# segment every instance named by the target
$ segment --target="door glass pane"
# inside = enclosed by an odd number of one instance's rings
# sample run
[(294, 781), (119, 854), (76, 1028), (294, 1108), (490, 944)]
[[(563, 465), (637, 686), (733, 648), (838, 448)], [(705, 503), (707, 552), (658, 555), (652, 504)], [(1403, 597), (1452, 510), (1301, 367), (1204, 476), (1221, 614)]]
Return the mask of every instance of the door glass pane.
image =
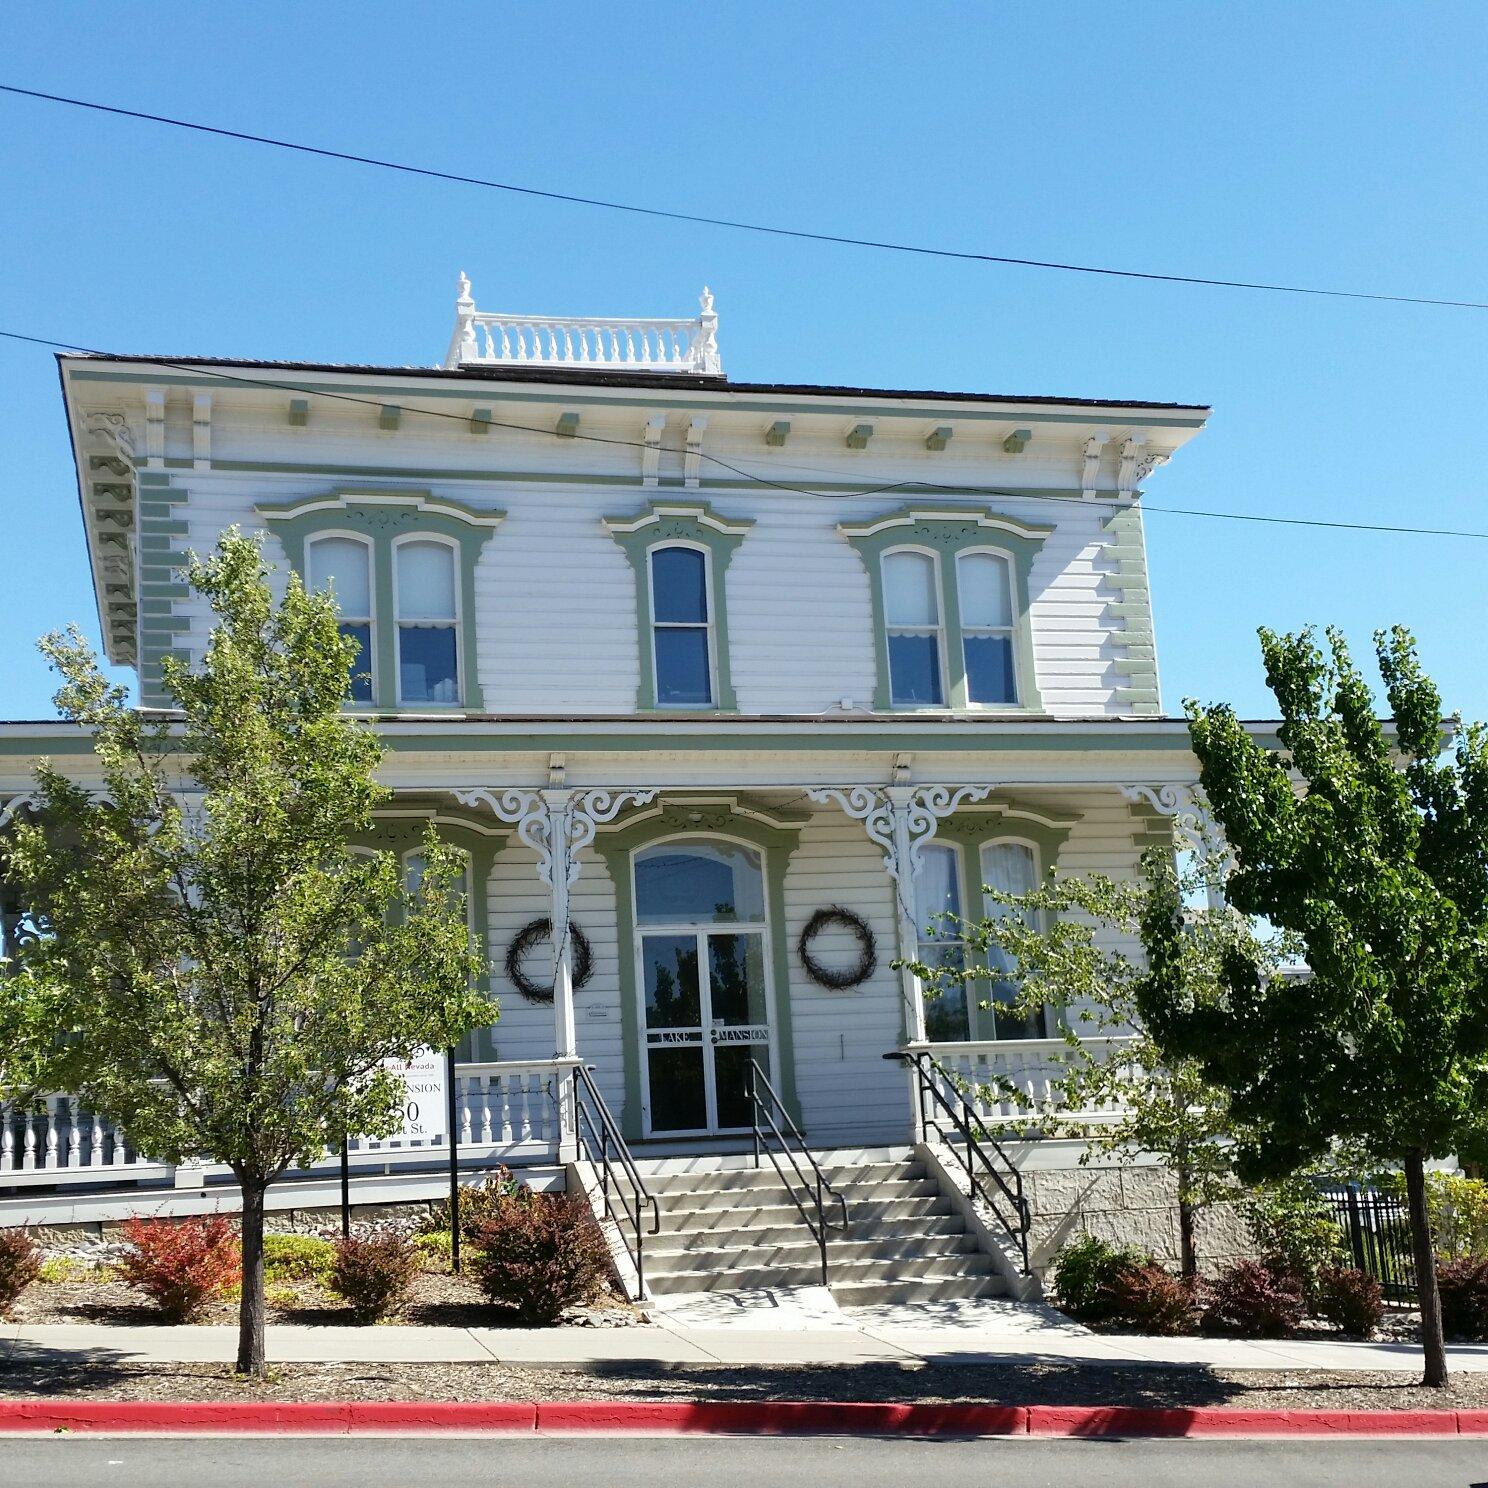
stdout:
[[(747, 1128), (753, 1124), (754, 1108), (748, 1096), (751, 1058), (758, 1067), (768, 1075), (769, 1067), (768, 1043), (762, 1042), (755, 1043), (718, 1045), (713, 1048), (718, 1121), (719, 1128)], [(768, 1093), (761, 1089), (761, 1097), (768, 1103)]]
[[(1023, 1016), (1013, 1007), (1020, 990), (1015, 959), (1000, 946), (988, 945), (988, 967), (994, 974), (989, 998), (995, 1018), (994, 1036), (1000, 1039), (1042, 1038), (1046, 1036), (1047, 1021), (1044, 1008)], [(983, 881), (989, 887), (1008, 894), (1024, 895), (1036, 889), (1038, 881), (1037, 861), (1031, 848), (1020, 842), (989, 843), (982, 850)], [(989, 900), (987, 904), (988, 919), (997, 920), (1015, 912), (1010, 906)]]
[(887, 555), (883, 561), (883, 573), (886, 615), (889, 626), (923, 626), (938, 624), (938, 606), (935, 593), (934, 560), (924, 553), (899, 552)]
[(901, 705), (938, 705), (942, 701), (938, 643), (935, 635), (901, 635), (891, 634), (888, 638), (892, 701)]
[(754, 850), (728, 843), (686, 842), (659, 845), (636, 855), (635, 870), (637, 920), (643, 924), (700, 924), (733, 920), (762, 924), (764, 917), (764, 892), (760, 857)]
[(398, 617), (407, 620), (452, 620), (456, 618), (455, 597), (454, 550), (443, 543), (421, 542), (402, 543), (396, 548)]
[(680, 1029), (701, 1030), (701, 1018), (696, 937), (691, 935), (644, 936), (642, 944), (642, 964), (645, 992), (647, 1030)]
[(371, 663), (370, 625), (366, 623), (350, 623), (342, 622), (338, 628), (342, 637), (354, 640), (357, 644), (356, 656), (351, 667), (349, 693), (353, 701), (364, 703), (373, 702), (372, 682), (370, 673)]
[(699, 1130), (707, 1127), (706, 1091), (703, 1066), (704, 1048), (698, 1045), (652, 1047), (648, 1049), (651, 1127), (654, 1132)]
[(696, 549), (672, 547), (653, 550), (651, 557), (653, 596), (653, 619), (658, 622), (703, 623), (707, 622), (706, 578), (705, 555)]
[(454, 627), (416, 625), (399, 627), (399, 661), (400, 695), (404, 702), (458, 703), (460, 698), (457, 670), (457, 642)]
[[(923, 848), (915, 880), (915, 907), (919, 938), (918, 959), (930, 969), (942, 966), (958, 971), (965, 965), (957, 921), (936, 918), (941, 915), (961, 915), (958, 856), (954, 849), (939, 844)], [(965, 983), (928, 980), (925, 1010), (927, 1036), (934, 1041), (966, 1040), (970, 1036)]]
[(960, 610), (962, 625), (970, 627), (1010, 627), (1012, 623), (1011, 601), (1007, 561), (999, 556), (983, 553), (972, 553), (961, 558), (958, 565)]
[(965, 635), (964, 640), (965, 660), (969, 701), (982, 703), (1014, 703), (1017, 699), (1012, 638), (1005, 635)]
[(307, 588), (318, 592), (331, 586), (340, 612), (350, 617), (371, 617), (369, 550), (366, 544), (353, 539), (332, 537), (318, 540), (310, 544), (307, 555)]
[(757, 934), (714, 934), (708, 936), (710, 986), (712, 1021), (715, 1026), (763, 1026), (766, 1020), (765, 988), (762, 937)]
[(658, 705), (706, 705), (712, 702), (707, 629), (702, 627), (659, 627), (655, 629), (656, 684)]

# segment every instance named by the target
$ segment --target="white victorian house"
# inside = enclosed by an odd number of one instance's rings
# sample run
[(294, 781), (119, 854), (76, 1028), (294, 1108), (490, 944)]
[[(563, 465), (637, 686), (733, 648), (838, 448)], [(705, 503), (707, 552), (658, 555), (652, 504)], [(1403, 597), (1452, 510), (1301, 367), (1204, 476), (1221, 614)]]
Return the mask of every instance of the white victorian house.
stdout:
[[(995, 990), (984, 1005), (934, 998), (891, 962), (915, 953), (934, 914), (981, 915), (983, 885), (1026, 889), (1052, 873), (1134, 873), (1142, 849), (1194, 824), (1196, 767), (1182, 720), (1163, 716), (1141, 506), (1142, 483), (1205, 425), (1205, 407), (1146, 402), (730, 381), (710, 294), (696, 320), (579, 320), (484, 313), (463, 278), (448, 354), (440, 367), (378, 367), (115, 356), (59, 358), (106, 654), (137, 672), (141, 706), (162, 709), (161, 657), (202, 653), (208, 617), (176, 572), (187, 550), (207, 551), (229, 525), (266, 532), (272, 560), (334, 590), (364, 659), (351, 705), (376, 721), (396, 799), (380, 817), (377, 842), (410, 854), (426, 820), (467, 853), (470, 902), (501, 1020), (460, 1052), (457, 1142), (462, 1161), (560, 1162), (597, 1156), (600, 1099), (612, 1115), (608, 1144), (658, 1200), (662, 1233), (645, 1241), (654, 1287), (700, 1270), (767, 1280), (832, 1238), (834, 1284), (1013, 1285), (1028, 1227), (1016, 1169), (1059, 1165), (1023, 1151), (944, 1155), (968, 1109), (940, 1070), (1046, 1082), (1061, 1045), (1047, 1018), (1018, 1018)], [(44, 1118), (14, 1112), (0, 1126), (0, 1207), (74, 1203), (77, 1184), (214, 1186), (213, 1171), (173, 1176), (61, 1095)], [(90, 741), (68, 725), (0, 724), (0, 824), (27, 808), (34, 766), (44, 756), (87, 779)], [(667, 1248), (749, 1180), (754, 1141), (764, 1142), (768, 1241)], [(379, 1145), (355, 1153), (359, 1172), (393, 1175), (413, 1149)], [(815, 1201), (813, 1160), (852, 1211), (847, 1228)], [(888, 1238), (920, 1269), (872, 1269)]]

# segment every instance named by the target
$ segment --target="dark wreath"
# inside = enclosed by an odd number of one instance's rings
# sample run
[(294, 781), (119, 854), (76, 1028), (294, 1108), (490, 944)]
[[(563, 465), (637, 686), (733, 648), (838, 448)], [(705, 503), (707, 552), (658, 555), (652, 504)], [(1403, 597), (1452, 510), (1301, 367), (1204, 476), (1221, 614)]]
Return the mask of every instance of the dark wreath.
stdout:
[[(847, 990), (867, 980), (877, 968), (876, 944), (872, 930), (862, 917), (842, 906), (830, 906), (816, 911), (803, 928), (797, 946), (799, 958), (809, 977), (819, 985), (831, 990)], [(810, 951), (810, 942), (823, 930), (834, 926), (846, 928), (854, 934), (860, 946), (859, 958), (853, 966), (840, 969), (825, 967), (815, 960)]]
[[(504, 966), (506, 976), (523, 996), (532, 1002), (551, 1004), (554, 996), (553, 985), (543, 986), (531, 980), (524, 971), (522, 963), (527, 953), (541, 941), (551, 937), (551, 920), (547, 917), (532, 920), (511, 940), (506, 952)], [(583, 987), (593, 974), (593, 947), (578, 925), (570, 921), (569, 928), (573, 950), (572, 983), (575, 992)]]

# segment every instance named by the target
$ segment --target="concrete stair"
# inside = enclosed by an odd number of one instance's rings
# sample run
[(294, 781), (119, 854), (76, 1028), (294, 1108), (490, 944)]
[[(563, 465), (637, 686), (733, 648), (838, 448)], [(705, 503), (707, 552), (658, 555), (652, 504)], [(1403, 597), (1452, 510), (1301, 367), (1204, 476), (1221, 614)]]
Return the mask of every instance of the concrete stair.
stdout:
[[(846, 1199), (849, 1223), (841, 1225), (841, 1208), (833, 1201), (828, 1211), (828, 1283), (840, 1306), (1004, 1295), (1008, 1286), (922, 1164), (904, 1149), (817, 1153), (824, 1174)], [(661, 1208), (661, 1234), (645, 1238), (645, 1269), (652, 1295), (821, 1285), (820, 1251), (790, 1192), (766, 1157), (758, 1170), (747, 1157), (644, 1159), (637, 1165)]]

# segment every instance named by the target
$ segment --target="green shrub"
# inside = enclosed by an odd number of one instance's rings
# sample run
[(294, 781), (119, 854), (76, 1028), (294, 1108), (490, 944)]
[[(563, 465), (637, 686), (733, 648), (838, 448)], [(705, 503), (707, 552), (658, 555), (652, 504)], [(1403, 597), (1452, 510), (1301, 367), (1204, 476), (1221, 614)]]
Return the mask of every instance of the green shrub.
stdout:
[[(518, 1192), (519, 1186), (508, 1168), (502, 1166), (480, 1183), (460, 1186), (459, 1203), (462, 1240), (471, 1242), (481, 1227), (503, 1202)], [(421, 1234), (448, 1234), (451, 1229), (449, 1200), (445, 1199), (436, 1205), (420, 1226)]]
[(1488, 1257), (1468, 1257), (1457, 1259), (1442, 1259), (1438, 1266), (1438, 1280), (1444, 1333), (1449, 1337), (1472, 1341), (1488, 1341)]
[(1319, 1272), (1314, 1295), (1314, 1306), (1319, 1316), (1347, 1335), (1370, 1339), (1378, 1329), (1384, 1310), (1382, 1288), (1378, 1279), (1356, 1268), (1324, 1267)]
[[(1488, 1258), (1488, 1182), (1461, 1174), (1432, 1171), (1426, 1174), (1428, 1220), (1437, 1254), (1446, 1259), (1453, 1260), (1476, 1256)], [(1376, 1188), (1404, 1199), (1406, 1195), (1403, 1173), (1377, 1174), (1373, 1182)]]
[(419, 1253), (411, 1241), (394, 1232), (386, 1231), (363, 1238), (346, 1238), (334, 1243), (334, 1259), (328, 1281), (328, 1286), (348, 1304), (359, 1321), (375, 1321), (394, 1312), (402, 1305), (419, 1271)]
[(76, 1258), (64, 1256), (54, 1256), (41, 1263), (38, 1279), (47, 1284), (65, 1284), (87, 1280), (101, 1279), (98, 1271), (87, 1263)]
[(325, 1282), (329, 1277), (336, 1253), (333, 1242), (316, 1236), (293, 1234), (269, 1234), (264, 1237), (265, 1282), (280, 1284), (303, 1281)]
[(121, 1226), (129, 1248), (120, 1264), (121, 1275), (153, 1301), (169, 1323), (196, 1322), (211, 1302), (229, 1294), (241, 1281), (241, 1259), (237, 1233), (226, 1216), (218, 1215), (176, 1220), (130, 1218)]
[(412, 1242), (426, 1266), (434, 1270), (445, 1271), (450, 1269), (452, 1257), (452, 1237), (450, 1231), (425, 1231), (415, 1235)]
[(1098, 1326), (1110, 1322), (1109, 1284), (1122, 1272), (1141, 1265), (1151, 1260), (1135, 1248), (1114, 1246), (1093, 1236), (1082, 1235), (1066, 1245), (1055, 1258), (1053, 1269), (1053, 1295), (1056, 1305), (1075, 1320), (1088, 1326)]
[(1322, 1267), (1343, 1265), (1346, 1257), (1341, 1228), (1333, 1218), (1328, 1202), (1304, 1179), (1290, 1179), (1252, 1191), (1241, 1207), (1256, 1250), (1270, 1273), (1291, 1276), (1305, 1295), (1311, 1295)]
[(525, 1323), (541, 1325), (556, 1322), (567, 1308), (593, 1300), (604, 1288), (609, 1268), (609, 1254), (605, 1240), (585, 1202), (576, 1195), (537, 1193), (525, 1187), (499, 1197), (473, 1238), (472, 1268), (482, 1289), (493, 1302), (516, 1311)]
[(41, 1274), (42, 1264), (38, 1250), (29, 1233), (23, 1229), (0, 1229), (0, 1316), (6, 1315), (25, 1290)]
[(1243, 1258), (1226, 1267), (1205, 1289), (1202, 1323), (1205, 1332), (1237, 1337), (1276, 1338), (1289, 1336), (1303, 1319), (1305, 1302), (1301, 1283), (1295, 1273)]

